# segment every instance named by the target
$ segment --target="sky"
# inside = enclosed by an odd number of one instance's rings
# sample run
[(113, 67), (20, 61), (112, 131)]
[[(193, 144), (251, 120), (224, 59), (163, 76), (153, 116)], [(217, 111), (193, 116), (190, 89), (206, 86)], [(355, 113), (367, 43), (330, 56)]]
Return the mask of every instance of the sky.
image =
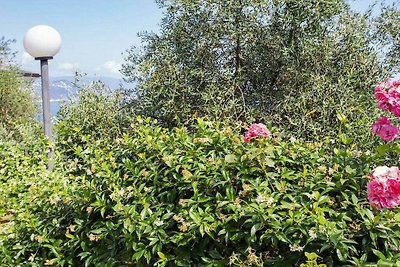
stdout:
[(54, 28), (61, 34), (62, 44), (60, 51), (49, 64), (50, 76), (57, 76), (72, 75), (77, 70), (91, 75), (120, 77), (118, 70), (124, 59), (122, 53), (134, 45), (140, 45), (140, 39), (137, 34), (144, 31), (150, 31), (157, 32), (162, 14), (153, 0), (38, 0), (0, 0), (0, 37), (3, 36), (7, 39), (16, 39), (16, 43), (11, 46), (14, 51), (18, 51), (17, 60), (24, 70), (40, 72), (39, 64), (24, 51), (23, 44), (23, 37), (30, 28), (37, 25), (48, 25)]
[[(59, 52), (50, 63), (50, 76), (54, 77), (63, 76), (72, 76), (76, 70), (89, 75), (106, 76), (121, 78), (119, 70), (124, 60), (124, 52), (133, 45), (140, 46), (141, 42), (138, 33), (145, 31), (158, 32), (163, 12), (157, 6), (153, 0), (40, 0), (0, 0), (0, 37), (4, 36), (7, 39), (15, 39), (16, 43), (11, 46), (13, 50), (18, 52), (16, 60), (24, 70), (39, 72), (39, 63), (32, 58), (23, 49), (23, 38), (26, 31), (37, 25), (48, 25), (56, 29), (62, 37), (62, 46)], [(365, 11), (375, 0), (351, 0), (351, 4), (354, 9), (361, 12)], [(386, 0), (385, 3), (393, 3), (399, 0)]]

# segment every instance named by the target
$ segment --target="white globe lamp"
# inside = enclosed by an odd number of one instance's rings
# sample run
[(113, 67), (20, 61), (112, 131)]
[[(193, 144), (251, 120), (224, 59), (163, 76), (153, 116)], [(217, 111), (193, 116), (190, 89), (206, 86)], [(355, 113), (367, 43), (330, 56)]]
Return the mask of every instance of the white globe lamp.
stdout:
[(30, 55), (36, 59), (40, 59), (45, 58), (50, 59), (58, 53), (61, 47), (61, 42), (62, 42), (60, 34), (53, 28), (49, 26), (45, 25), (39, 25), (33, 27), (27, 31), (25, 35), (23, 40), (23, 44), (25, 49)]

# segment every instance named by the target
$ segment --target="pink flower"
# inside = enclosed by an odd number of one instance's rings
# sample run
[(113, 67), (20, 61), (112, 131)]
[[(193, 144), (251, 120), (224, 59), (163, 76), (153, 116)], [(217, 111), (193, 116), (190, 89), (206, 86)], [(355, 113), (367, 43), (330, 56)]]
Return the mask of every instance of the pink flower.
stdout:
[(386, 110), (392, 113), (397, 117), (400, 117), (400, 80), (394, 81), (387, 80), (385, 83), (381, 83), (376, 86), (375, 91), (375, 97), (378, 101), (378, 107), (383, 110)]
[(385, 187), (381, 183), (376, 180), (372, 180), (368, 185), (368, 199), (371, 205), (377, 207), (378, 209), (387, 208), (394, 208), (400, 204), (400, 182), (397, 180), (391, 180), (391, 183), (395, 185), (395, 187), (389, 187), (385, 191)]
[(390, 110), (394, 116), (395, 115), (396, 117), (400, 117), (400, 105), (398, 104), (399, 105), (392, 106), (390, 109)]
[(389, 110), (391, 106), (389, 103), (389, 99), (387, 93), (381, 89), (377, 90), (377, 88), (375, 92), (375, 97), (378, 101), (378, 107), (382, 110)]
[(372, 206), (374, 206), (378, 208), (378, 209), (382, 209), (384, 206), (382, 205), (382, 201), (383, 202), (381, 198), (383, 191), (384, 193), (383, 185), (377, 181), (375, 180), (373, 180), (368, 183), (368, 200)]
[(393, 81), (392, 86), (395, 87), (399, 87), (400, 85), (400, 80), (395, 80), (397, 81)]
[(260, 123), (256, 124), (252, 124), (249, 130), (245, 132), (244, 137), (244, 142), (246, 143), (250, 142), (250, 140), (257, 137), (262, 136), (266, 138), (270, 137), (271, 135), (270, 131), (267, 128), (264, 124)]
[(378, 84), (375, 89), (375, 98), (379, 101), (381, 101), (387, 99), (386, 95), (387, 95), (385, 88), (384, 90), (384, 85), (382, 84)]
[(371, 126), (371, 130), (372, 132), (380, 137), (387, 142), (392, 141), (398, 136), (400, 132), (398, 128), (391, 124), (390, 120), (387, 117), (383, 116)]
[(400, 178), (400, 171), (398, 167), (390, 167), (390, 168), (386, 166), (378, 166), (380, 167), (376, 167), (374, 170), (370, 175), (372, 179), (385, 180), (385, 181), (388, 179), (396, 179)]
[(372, 179), (368, 184), (368, 199), (371, 205), (375, 206), (379, 209), (386, 208), (392, 208), (400, 205), (400, 172), (398, 167), (392, 167), (380, 166), (375, 169), (371, 174)]

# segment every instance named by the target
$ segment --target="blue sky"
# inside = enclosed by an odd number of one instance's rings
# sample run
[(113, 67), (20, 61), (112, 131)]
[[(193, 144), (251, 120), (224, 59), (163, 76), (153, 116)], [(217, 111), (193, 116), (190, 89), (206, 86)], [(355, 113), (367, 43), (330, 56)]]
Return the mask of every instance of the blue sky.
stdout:
[(76, 68), (91, 75), (95, 73), (99, 75), (118, 76), (117, 70), (123, 59), (122, 53), (132, 45), (140, 45), (140, 39), (136, 35), (142, 31), (157, 31), (163, 13), (152, 0), (38, 0), (0, 0), (0, 37), (4, 36), (8, 39), (17, 39), (16, 43), (12, 46), (13, 50), (18, 51), (18, 60), (24, 69), (39, 72), (39, 64), (27, 56), (24, 50), (22, 42), (25, 32), (33, 26), (43, 24), (51, 26), (59, 32), (62, 38), (62, 46), (60, 51), (50, 63), (50, 76), (72, 75)]
[[(140, 45), (140, 39), (137, 34), (143, 31), (153, 31), (157, 33), (162, 14), (153, 0), (26, 0), (0, 0), (0, 37), (4, 36), (8, 39), (16, 39), (17, 43), (12, 46), (13, 51), (18, 51), (17, 60), (24, 69), (39, 72), (39, 63), (30, 58), (24, 51), (22, 42), (25, 32), (30, 28), (36, 25), (43, 24), (51, 26), (58, 30), (63, 40), (62, 47), (60, 51), (50, 63), (50, 76), (56, 76), (73, 75), (75, 70), (92, 75), (120, 77), (118, 69), (125, 59), (122, 53), (132, 45)], [(374, 0), (352, 0), (351, 4), (356, 10), (365, 11)], [(393, 3), (397, 0), (386, 0), (387, 3)]]

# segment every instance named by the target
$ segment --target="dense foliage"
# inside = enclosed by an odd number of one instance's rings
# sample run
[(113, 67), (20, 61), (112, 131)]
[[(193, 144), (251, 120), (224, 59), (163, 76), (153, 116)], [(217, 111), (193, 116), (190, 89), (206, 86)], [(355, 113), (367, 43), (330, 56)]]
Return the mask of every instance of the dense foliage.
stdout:
[(5, 138), (8, 136), (18, 137), (22, 134), (20, 130), (22, 124), (25, 127), (31, 127), (34, 122), (34, 118), (36, 114), (36, 107), (34, 103), (33, 92), (30, 90), (28, 81), (24, 80), (18, 72), (18, 67), (9, 64), (13, 59), (14, 54), (9, 47), (13, 40), (6, 40), (3, 36), (0, 40), (0, 137)]
[(32, 122), (36, 113), (36, 108), (34, 104), (32, 91), (28, 89), (27, 84), (22, 79), (22, 78), (15, 69), (11, 69), (3, 70), (0, 69), (0, 124), (5, 126), (11, 129), (15, 128), (19, 124), (24, 124), (22, 123)]
[[(134, 97), (111, 91), (99, 81), (80, 88), (78, 97), (62, 107), (57, 119), (55, 144), (49, 144), (30, 121), (30, 95), (21, 89), (21, 80), (13, 69), (0, 69), (0, 97), (0, 215), (0, 266), (362, 266), (400, 266), (400, 260), (400, 175), (398, 163), (399, 143), (378, 145), (376, 153), (365, 149), (380, 139), (366, 132), (377, 116), (369, 89), (381, 77), (398, 68), (399, 36), (393, 25), (399, 13), (395, 7), (387, 7), (379, 19), (353, 13), (344, 1), (293, 0), (159, 1), (166, 11), (160, 35), (144, 35), (148, 42), (142, 55), (131, 52), (124, 69), (127, 79), (138, 81), (138, 95)], [(380, 119), (371, 130), (386, 141), (393, 142), (400, 134), (399, 130), (387, 119)], [(377, 97), (381, 109), (397, 112), (397, 89), (380, 92)], [(49, 145), (56, 148), (55, 169), (47, 171)], [(2, 38), (0, 42), (0, 63), (4, 64), (10, 42)], [(8, 95), (20, 95), (22, 103), (6, 102)], [(254, 119), (261, 123), (248, 125)], [(28, 113), (9, 112), (23, 110)]]
[(376, 38), (382, 43), (380, 44), (383, 48), (378, 52), (382, 53), (380, 57), (381, 59), (381, 64), (385, 64), (389, 68), (395, 73), (400, 73), (400, 33), (397, 26), (400, 22), (400, 10), (394, 5), (392, 6), (387, 6), (382, 9), (382, 13), (377, 18), (375, 22), (375, 27), (374, 31)]
[[(32, 186), (40, 186), (37, 182), (45, 177), (43, 177), (47, 155), (43, 152), (46, 151), (46, 142), (42, 139), (37, 140), (36, 136), (31, 136), (32, 132), (28, 130), (25, 130), (23, 136), (23, 141), (17, 141), (10, 139), (6, 140), (2, 138), (0, 140), (0, 178), (1, 182), (0, 193), (0, 217), (6, 215), (10, 212), (12, 214), (16, 212), (14, 209), (24, 197), (28, 189)], [(0, 224), (2, 223), (1, 218), (0, 219)], [(27, 198), (25, 201), (29, 201)]]
[(400, 67), (396, 56), (399, 50), (398, 31), (394, 28), (399, 18), (396, 7), (387, 8), (381, 17), (374, 18), (371, 13), (359, 14), (352, 11), (346, 1), (293, 0), (283, 0), (181, 1), (157, 1), (166, 12), (161, 24), (160, 34), (146, 33), (142, 35), (144, 43), (143, 52), (133, 48), (129, 51), (123, 71), (127, 80), (137, 82), (138, 101), (132, 103), (140, 113), (151, 116), (168, 125), (184, 123), (194, 114), (219, 118), (250, 121), (254, 119), (268, 121), (285, 129), (287, 134), (317, 141), (321, 135), (328, 136), (336, 133), (340, 122), (337, 117), (346, 117), (351, 125), (351, 134), (362, 143), (370, 137), (366, 125), (370, 124), (373, 113), (371, 91), (377, 80), (386, 79)]
[(80, 91), (77, 96), (62, 104), (58, 114), (55, 129), (57, 133), (57, 147), (62, 151), (64, 156), (74, 151), (74, 146), (78, 145), (85, 146), (89, 143), (93, 143), (97, 140), (112, 140), (120, 136), (125, 132), (129, 125), (129, 114), (122, 104), (123, 96), (119, 91), (113, 91), (100, 81), (96, 81), (92, 83), (86, 84), (82, 83), (78, 77), (74, 84)]
[[(1, 264), (36, 266), (46, 265), (69, 266), (225, 266), (231, 264), (237, 266), (258, 266), (262, 265), (291, 266), (305, 262), (304, 252), (314, 252), (320, 256), (319, 261), (331, 266), (350, 265), (367, 266), (368, 262), (396, 262), (400, 256), (397, 250), (400, 245), (399, 227), (400, 219), (395, 210), (376, 211), (368, 204), (366, 192), (366, 174), (370, 172), (371, 156), (360, 155), (350, 147), (337, 145), (335, 150), (331, 150), (332, 142), (306, 143), (296, 139), (285, 141), (275, 135), (268, 139), (257, 139), (245, 144), (240, 127), (232, 128), (199, 119), (188, 128), (164, 129), (151, 120), (138, 117), (131, 125), (131, 132), (111, 141), (100, 139), (96, 142), (71, 144), (67, 160), (58, 163), (53, 174), (38, 167), (34, 173), (21, 170), (25, 177), (14, 177), (16, 162), (19, 166), (42, 165), (41, 159), (34, 163), (16, 148), (2, 144), (2, 165), (4, 180), (11, 189), (3, 194), (5, 198), (17, 191), (20, 202), (13, 204), (13, 225), (2, 225), (1, 245), (2, 251)], [(2, 209), (11, 208), (3, 202)], [(91, 137), (86, 134), (82, 134), (82, 139)], [(15, 157), (7, 157), (11, 150)]]

